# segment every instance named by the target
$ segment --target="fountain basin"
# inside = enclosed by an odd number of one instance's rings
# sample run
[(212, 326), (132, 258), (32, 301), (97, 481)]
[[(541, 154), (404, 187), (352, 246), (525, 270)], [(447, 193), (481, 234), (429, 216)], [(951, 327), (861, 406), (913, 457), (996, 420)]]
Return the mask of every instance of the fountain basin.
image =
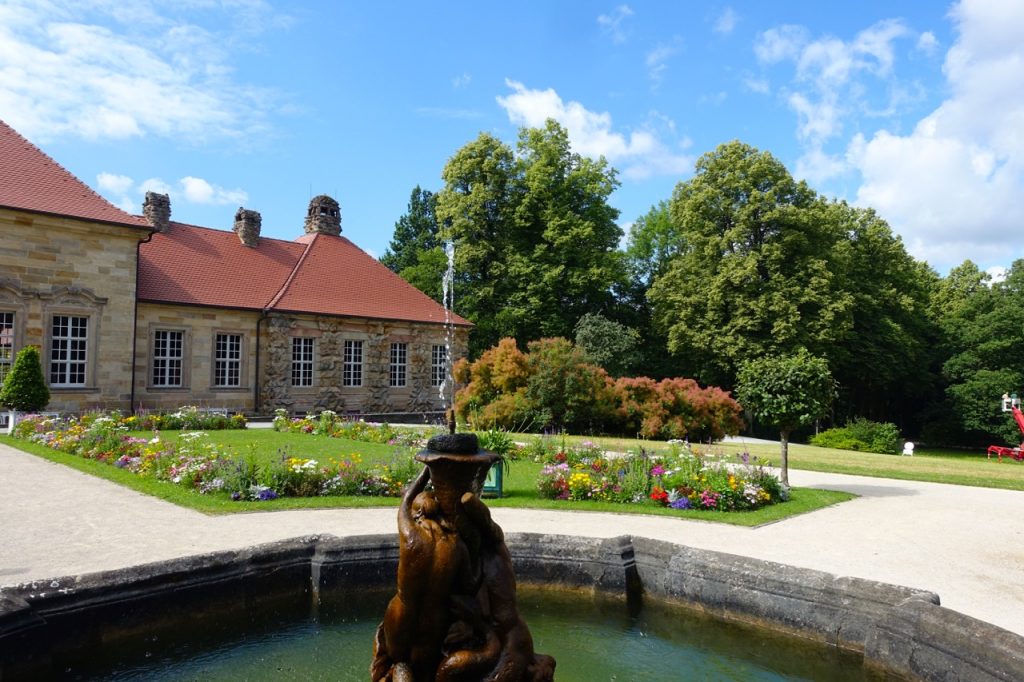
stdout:
[[(670, 603), (723, 620), (745, 623), (810, 640), (853, 656), (867, 675), (909, 679), (1024, 680), (1024, 638), (940, 606), (937, 594), (641, 538), (620, 537), (607, 540), (512, 533), (506, 537), (520, 586), (587, 591), (631, 601)], [(169, 622), (188, 623), (217, 618), (243, 618), (254, 605), (282, 612), (315, 612), (338, 595), (394, 586), (398, 552), (396, 535), (346, 537), (316, 536), (111, 571), (8, 586), (0, 590), (0, 679), (42, 679), (60, 675), (59, 664), (75, 651), (114, 645), (133, 637), (149, 636)], [(559, 679), (574, 679), (569, 669), (559, 667)]]

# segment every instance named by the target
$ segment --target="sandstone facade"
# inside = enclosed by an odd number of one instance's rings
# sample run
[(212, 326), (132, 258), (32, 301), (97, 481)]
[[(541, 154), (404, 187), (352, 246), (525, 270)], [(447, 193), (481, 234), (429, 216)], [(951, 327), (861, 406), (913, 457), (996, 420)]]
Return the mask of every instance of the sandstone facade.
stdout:
[[(132, 368), (131, 345), (134, 329), (137, 243), (147, 235), (144, 231), (134, 228), (0, 208), (0, 312), (13, 315), (13, 351), (30, 344), (39, 346), (51, 392), (50, 410), (79, 412), (99, 408), (126, 408), (130, 401)], [(69, 322), (74, 328), (74, 348), (64, 346), (65, 341), (52, 335), (54, 323)]]
[[(299, 413), (328, 409), (344, 414), (431, 413), (445, 408), (434, 380), (433, 348), (447, 344), (445, 328), (405, 322), (309, 315), (262, 314), (258, 312), (140, 302), (138, 308), (138, 332), (136, 337), (135, 408), (172, 409), (185, 404), (264, 414), (280, 408)], [(153, 372), (157, 332), (180, 333), (184, 345), (180, 386), (155, 385)], [(218, 385), (215, 368), (217, 335), (241, 336), (240, 380), (237, 386)], [(310, 386), (295, 377), (294, 339), (308, 339), (312, 352)], [(391, 344), (406, 344), (406, 386), (391, 387)], [(359, 382), (345, 381), (345, 341), (360, 342)], [(467, 347), (467, 330), (457, 328), (453, 336), (453, 357), (464, 357)]]

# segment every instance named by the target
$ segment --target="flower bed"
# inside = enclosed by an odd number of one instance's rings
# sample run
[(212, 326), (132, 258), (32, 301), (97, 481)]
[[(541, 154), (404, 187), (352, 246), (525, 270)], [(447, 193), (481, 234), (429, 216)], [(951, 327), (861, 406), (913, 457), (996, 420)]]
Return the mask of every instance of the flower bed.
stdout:
[(142, 476), (173, 483), (203, 494), (225, 494), (236, 500), (266, 501), (280, 497), (305, 497), (330, 495), (398, 496), (416, 473), (416, 466), (410, 455), (396, 456), (391, 463), (364, 465), (357, 454), (321, 463), (316, 460), (283, 455), (271, 464), (259, 464), (252, 458), (239, 458), (232, 453), (209, 442), (203, 431), (189, 431), (181, 434), (177, 444), (163, 441), (157, 433), (150, 439), (129, 436), (129, 430), (140, 428), (136, 417), (123, 418), (118, 413), (104, 413), (75, 418), (29, 416), (16, 424), (13, 437), (41, 444), (68, 454), (106, 463)]
[(675, 447), (666, 455), (652, 456), (644, 451), (612, 456), (586, 441), (581, 446), (543, 449), (534, 457), (545, 465), (537, 482), (539, 494), (544, 498), (580, 501), (591, 500), (631, 504), (651, 504), (679, 509), (696, 509), (726, 511), (750, 510), (788, 500), (788, 489), (763, 465), (744, 454), (731, 459), (704, 454), (697, 449)]
[(409, 429), (399, 429), (387, 424), (374, 425), (361, 420), (352, 420), (341, 417), (331, 410), (324, 410), (318, 415), (307, 415), (303, 417), (291, 418), (285, 409), (277, 409), (273, 423), (274, 429), (281, 432), (297, 432), (366, 442), (387, 444), (408, 447), (424, 447), (427, 439), (423, 433)]

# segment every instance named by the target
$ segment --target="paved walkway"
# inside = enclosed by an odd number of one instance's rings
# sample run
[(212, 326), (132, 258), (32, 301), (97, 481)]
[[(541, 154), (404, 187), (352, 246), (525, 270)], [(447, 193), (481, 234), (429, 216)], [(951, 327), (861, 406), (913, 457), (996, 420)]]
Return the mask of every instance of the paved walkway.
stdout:
[[(998, 490), (799, 471), (789, 472), (793, 485), (846, 490), (862, 496), (852, 501), (754, 529), (712, 523), (635, 515), (494, 508), (493, 517), (509, 532), (542, 532), (601, 537), (629, 534), (936, 591), (943, 605), (1024, 635), (1024, 492)], [(0, 445), (0, 585), (94, 571), (326, 532), (340, 536), (395, 532), (395, 509), (350, 509), (290, 511), (206, 516)]]

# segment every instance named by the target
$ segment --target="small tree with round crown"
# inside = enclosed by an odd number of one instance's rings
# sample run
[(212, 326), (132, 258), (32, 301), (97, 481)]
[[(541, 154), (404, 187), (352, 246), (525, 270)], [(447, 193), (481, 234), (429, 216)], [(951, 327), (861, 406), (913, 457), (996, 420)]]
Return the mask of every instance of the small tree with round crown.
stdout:
[(38, 346), (29, 345), (18, 352), (13, 365), (0, 390), (0, 404), (12, 410), (24, 412), (33, 412), (41, 410), (46, 407), (51, 397), (43, 375)]
[(811, 355), (803, 350), (794, 355), (777, 357), (767, 356), (741, 364), (737, 379), (736, 394), (740, 404), (764, 422), (779, 428), (781, 448), (781, 482), (788, 486), (788, 442), (790, 433), (796, 429), (805, 426), (826, 415), (836, 395), (836, 384), (825, 360)]

